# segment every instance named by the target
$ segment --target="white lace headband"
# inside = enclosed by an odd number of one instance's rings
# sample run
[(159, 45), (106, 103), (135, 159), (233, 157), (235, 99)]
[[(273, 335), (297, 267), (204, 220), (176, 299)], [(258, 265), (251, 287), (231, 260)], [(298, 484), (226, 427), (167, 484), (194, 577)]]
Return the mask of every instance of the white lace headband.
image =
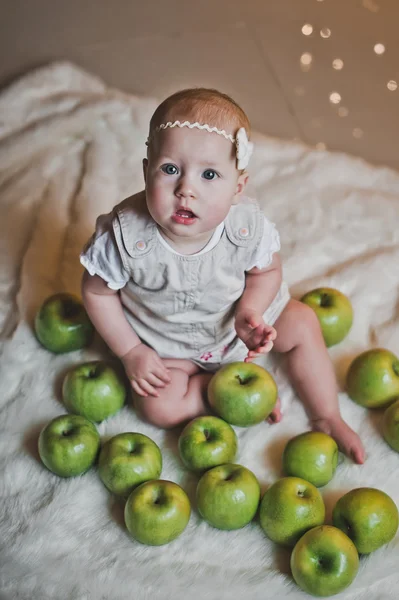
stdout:
[[(179, 127), (180, 128), (187, 127), (191, 129), (196, 128), (201, 130), (205, 130), (211, 133), (216, 133), (224, 137), (236, 145), (237, 170), (245, 169), (248, 166), (250, 158), (253, 152), (254, 147), (253, 143), (248, 140), (247, 133), (244, 127), (242, 127), (238, 130), (235, 139), (232, 134), (228, 134), (225, 130), (221, 130), (215, 127), (211, 127), (207, 124), (201, 124), (197, 122), (193, 123), (186, 121), (182, 122), (177, 120), (173, 122), (170, 121), (164, 124), (161, 124), (155, 128), (154, 133), (158, 132), (167, 128)], [(148, 147), (150, 140), (150, 136), (145, 143)]]

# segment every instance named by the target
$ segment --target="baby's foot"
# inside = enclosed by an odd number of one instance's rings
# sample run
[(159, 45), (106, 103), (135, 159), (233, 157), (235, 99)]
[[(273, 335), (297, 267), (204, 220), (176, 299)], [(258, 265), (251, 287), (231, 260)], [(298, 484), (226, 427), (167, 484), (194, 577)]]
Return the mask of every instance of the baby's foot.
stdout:
[(315, 419), (311, 421), (313, 430), (324, 432), (334, 438), (337, 443), (340, 450), (358, 464), (363, 464), (365, 459), (365, 451), (362, 443), (359, 437), (345, 422), (339, 415), (338, 417), (329, 419)]
[(273, 424), (278, 422), (281, 421), (282, 416), (281, 411), (281, 405), (280, 400), (281, 399), (277, 398), (276, 404), (273, 410), (267, 419), (268, 424)]

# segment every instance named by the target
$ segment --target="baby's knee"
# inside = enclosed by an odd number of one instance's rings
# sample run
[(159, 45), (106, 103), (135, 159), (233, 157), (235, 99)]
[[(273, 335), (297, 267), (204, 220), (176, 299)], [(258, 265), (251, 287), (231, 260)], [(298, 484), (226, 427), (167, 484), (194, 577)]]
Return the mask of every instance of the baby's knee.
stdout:
[(321, 333), (320, 323), (313, 309), (307, 305), (300, 302), (296, 302), (295, 307), (291, 316), (291, 326), (290, 328), (293, 342), (293, 346), (309, 343), (314, 344), (316, 340), (319, 340)]
[(312, 308), (305, 304), (299, 302), (299, 313), (298, 324), (301, 330), (301, 334), (305, 337), (309, 337), (313, 338), (319, 336), (321, 331), (320, 323), (316, 314)]
[(139, 399), (135, 397), (134, 405), (137, 412), (140, 417), (147, 422), (157, 427), (164, 429), (172, 428), (180, 424), (181, 420), (175, 410), (173, 403), (165, 401), (165, 398), (147, 397)]

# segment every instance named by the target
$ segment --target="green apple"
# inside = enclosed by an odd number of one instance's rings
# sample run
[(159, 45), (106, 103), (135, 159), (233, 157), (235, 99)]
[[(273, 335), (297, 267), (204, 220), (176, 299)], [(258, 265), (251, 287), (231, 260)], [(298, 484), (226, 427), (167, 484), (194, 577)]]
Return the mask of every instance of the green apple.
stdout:
[(202, 471), (234, 460), (237, 450), (237, 437), (232, 427), (220, 418), (213, 416), (202, 416), (194, 419), (186, 425), (179, 437), (178, 443), (180, 455), (184, 464), (188, 469), (196, 471)]
[(232, 530), (242, 528), (252, 520), (256, 513), (259, 504), (260, 494), (260, 487), (256, 476), (248, 469), (240, 465), (228, 463), (213, 468), (204, 473), (198, 482), (196, 496), (199, 514), (212, 526), (222, 530)]
[(399, 360), (391, 351), (384, 349), (378, 348), (366, 351), (357, 356), (350, 365), (346, 378), (347, 392), (351, 399), (362, 406), (369, 408), (379, 408), (384, 407), (392, 403), (399, 395)]
[(64, 378), (62, 390), (63, 403), (70, 412), (84, 416), (92, 421), (100, 422), (117, 413), (124, 404), (127, 392), (123, 378), (111, 365), (101, 361), (94, 361), (80, 364), (71, 369)]
[(349, 536), (360, 554), (369, 554), (392, 540), (397, 532), (399, 521), (398, 509), (392, 498), (378, 488), (355, 488), (340, 498), (333, 509), (333, 524)]
[(399, 397), (385, 410), (383, 415), (382, 422), (382, 428), (383, 436), (386, 442), (395, 450), (399, 453)]
[(350, 330), (353, 322), (353, 311), (351, 303), (347, 296), (335, 289), (327, 287), (322, 287), (313, 290), (307, 293), (301, 298), (301, 302), (307, 305), (313, 309), (319, 321), (326, 346), (329, 347), (339, 343), (346, 337)]
[(153, 440), (141, 433), (125, 432), (116, 435), (107, 441), (101, 449), (98, 463), (99, 475), (105, 486), (112, 492), (118, 495), (126, 496), (138, 485), (149, 480), (158, 479), (162, 470), (162, 457), (160, 449)]
[(245, 427), (259, 423), (268, 417), (276, 404), (277, 396), (277, 386), (273, 378), (268, 371), (254, 363), (234, 362), (225, 365), (215, 373), (208, 386), (208, 400), (214, 411), (223, 419), (233, 425)]
[(79, 475), (85, 472), (95, 463), (100, 447), (100, 436), (94, 424), (82, 416), (66, 414), (55, 418), (44, 427), (39, 435), (38, 448), (40, 457), (44, 465), (52, 472), (62, 477), (71, 477)]
[(46, 299), (37, 313), (35, 319), (35, 332), (38, 340), (46, 349), (56, 353), (64, 353), (74, 351), (82, 348), (90, 344), (92, 340), (94, 332), (94, 328), (81, 301), (78, 297), (68, 293), (58, 293)]
[(283, 454), (283, 470), (286, 475), (298, 477), (307, 481), (318, 487), (326, 485), (332, 478), (335, 472), (337, 465), (339, 452), (338, 447), (334, 439), (325, 433), (312, 431), (303, 433), (291, 439), (285, 447)]
[(296, 544), (291, 555), (290, 564), (293, 577), (298, 586), (307, 593), (314, 596), (325, 597), (340, 593), (350, 585), (356, 577), (359, 567), (359, 557), (355, 545), (341, 530), (331, 526), (323, 525), (314, 528), (306, 532)]
[(274, 542), (291, 548), (305, 532), (312, 528), (323, 524), (325, 516), (325, 506), (321, 495), (317, 488), (303, 479), (295, 477), (286, 477), (278, 480), (267, 490), (262, 499), (260, 506), (260, 524), (266, 535)]
[(184, 490), (174, 482), (163, 480), (153, 480), (142, 483), (131, 492), (125, 505), (124, 515), (126, 527), (133, 538), (143, 544), (155, 546), (167, 544), (179, 536), (184, 530), (188, 524), (191, 512), (190, 502)]

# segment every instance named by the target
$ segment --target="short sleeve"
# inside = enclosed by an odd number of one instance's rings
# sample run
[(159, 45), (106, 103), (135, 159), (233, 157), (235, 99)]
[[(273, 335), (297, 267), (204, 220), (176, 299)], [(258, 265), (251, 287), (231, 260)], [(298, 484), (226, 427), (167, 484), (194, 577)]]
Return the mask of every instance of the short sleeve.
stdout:
[(129, 273), (124, 269), (117, 245), (112, 225), (114, 216), (112, 212), (98, 217), (95, 232), (86, 245), (80, 255), (80, 261), (91, 276), (97, 275), (103, 279), (111, 289), (118, 290), (124, 287), (129, 279)]
[(264, 230), (262, 238), (252, 256), (246, 271), (249, 271), (254, 268), (263, 269), (270, 265), (272, 261), (274, 253), (280, 251), (280, 240), (278, 232), (274, 224), (265, 217), (264, 218)]

